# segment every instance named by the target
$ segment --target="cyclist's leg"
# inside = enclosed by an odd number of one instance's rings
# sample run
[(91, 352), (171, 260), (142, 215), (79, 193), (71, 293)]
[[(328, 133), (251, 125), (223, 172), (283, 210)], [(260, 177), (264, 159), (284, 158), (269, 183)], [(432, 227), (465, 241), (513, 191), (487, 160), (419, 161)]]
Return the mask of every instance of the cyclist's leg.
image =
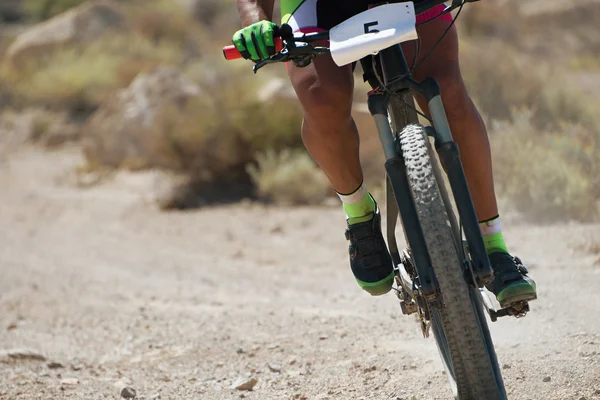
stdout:
[[(490, 287), (503, 305), (508, 304), (514, 299), (526, 299), (535, 297), (535, 285), (524, 281), (517, 269), (514, 260), (509, 256), (500, 227), (493, 178), (490, 146), (485, 125), (480, 115), (468, 94), (459, 67), (457, 30), (453, 25), (438, 46), (424, 62), (415, 71), (415, 79), (421, 80), (428, 76), (437, 79), (440, 84), (444, 105), (453, 135), (461, 150), (461, 158), (477, 215), (480, 220), (486, 248), (495, 271), (496, 278)], [(451, 21), (437, 19), (418, 27), (419, 35), (421, 39), (421, 56), (427, 54), (448, 27)], [(414, 42), (404, 45), (408, 61), (413, 59), (415, 47)], [(420, 107), (428, 113), (427, 103), (423, 98), (417, 97)]]
[[(441, 88), (442, 96), (448, 119), (454, 138), (461, 150), (461, 158), (479, 221), (489, 220), (499, 214), (495, 194), (492, 170), (490, 146), (485, 126), (475, 106), (467, 93), (460, 70), (458, 56), (458, 41), (456, 29), (454, 25), (435, 50), (414, 72), (415, 79), (421, 80), (428, 76), (437, 79)], [(450, 21), (437, 19), (417, 27), (421, 43), (420, 56), (427, 54), (448, 27)], [(412, 61), (415, 47), (414, 43), (409, 43), (403, 46), (406, 52), (407, 60)], [(417, 100), (421, 108), (428, 113), (427, 104), (423, 97), (417, 96)]]
[(329, 55), (324, 55), (316, 58), (310, 66), (303, 68), (299, 68), (292, 65), (288, 65), (288, 73), (305, 113), (302, 128), (302, 139), (307, 149), (315, 161), (322, 169), (329, 179), (334, 189), (339, 193), (353, 193), (362, 183), (362, 171), (359, 159), (359, 138), (356, 126), (351, 116), (353, 85), (354, 85), (352, 71), (350, 66), (340, 68), (336, 66)]
[[(305, 113), (302, 128), (302, 137), (307, 150), (326, 175), (334, 189), (340, 194), (347, 217), (348, 224), (347, 237), (350, 241), (350, 262), (352, 270), (360, 286), (373, 295), (383, 294), (390, 290), (393, 280), (392, 262), (381, 232), (379, 212), (375, 202), (364, 186), (362, 170), (359, 157), (359, 138), (356, 126), (351, 116), (354, 82), (352, 66), (338, 67), (329, 55), (323, 55), (315, 58), (309, 66), (302, 68), (297, 67), (292, 64), (288, 65), (288, 74)], [(293, 28), (304, 30), (317, 27), (317, 2), (313, 0), (304, 1), (294, 9), (289, 0), (282, 2), (282, 13)], [(321, 12), (319, 20), (323, 29), (331, 28), (336, 21), (324, 22), (324, 18), (333, 17), (333, 13), (325, 15)]]

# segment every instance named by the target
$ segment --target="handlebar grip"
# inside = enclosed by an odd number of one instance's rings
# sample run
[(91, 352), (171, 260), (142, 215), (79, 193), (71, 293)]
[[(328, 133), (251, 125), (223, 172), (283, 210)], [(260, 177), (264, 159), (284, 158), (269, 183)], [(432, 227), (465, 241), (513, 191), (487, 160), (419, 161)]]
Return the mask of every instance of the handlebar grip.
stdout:
[[(225, 59), (228, 60), (233, 60), (242, 58), (242, 55), (240, 53), (234, 45), (231, 45), (223, 47), (223, 54)], [(277, 52), (281, 51), (283, 48), (283, 41), (281, 37), (276, 37), (274, 40), (275, 44), (275, 48)]]

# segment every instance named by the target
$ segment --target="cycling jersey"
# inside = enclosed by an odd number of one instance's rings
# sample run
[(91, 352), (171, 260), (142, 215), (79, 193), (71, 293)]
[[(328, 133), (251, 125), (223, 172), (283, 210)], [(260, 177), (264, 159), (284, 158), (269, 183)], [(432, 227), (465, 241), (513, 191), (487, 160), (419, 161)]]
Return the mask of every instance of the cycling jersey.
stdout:
[[(369, 5), (375, 3), (373, 0), (281, 0), (282, 22), (290, 25), (294, 31), (301, 30), (305, 32), (319, 30), (328, 30), (355, 15), (368, 9)], [(439, 17), (446, 7), (442, 4), (431, 9), (424, 13), (417, 16), (417, 23), (422, 22)], [(439, 18), (448, 21), (452, 21), (452, 15), (446, 14)]]

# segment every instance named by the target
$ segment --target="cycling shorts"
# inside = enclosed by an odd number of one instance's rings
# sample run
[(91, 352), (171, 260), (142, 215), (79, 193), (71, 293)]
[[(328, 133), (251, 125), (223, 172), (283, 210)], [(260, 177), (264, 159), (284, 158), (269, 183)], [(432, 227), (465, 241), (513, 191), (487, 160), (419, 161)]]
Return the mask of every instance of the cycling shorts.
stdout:
[[(282, 23), (289, 24), (295, 32), (300, 30), (307, 32), (322, 30), (328, 30), (351, 17), (368, 9), (369, 5), (377, 2), (370, 0), (281, 0)], [(446, 6), (442, 4), (431, 9), (421, 14), (417, 15), (417, 23), (423, 22), (437, 18), (451, 22), (453, 17), (449, 14), (439, 15), (445, 10)]]

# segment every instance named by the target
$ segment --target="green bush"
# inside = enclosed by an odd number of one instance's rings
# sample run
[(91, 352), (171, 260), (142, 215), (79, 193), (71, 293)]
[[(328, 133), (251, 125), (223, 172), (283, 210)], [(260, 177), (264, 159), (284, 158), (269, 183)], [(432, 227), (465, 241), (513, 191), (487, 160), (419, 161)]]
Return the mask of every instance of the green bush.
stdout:
[(24, 9), (27, 16), (33, 21), (40, 21), (48, 19), (71, 8), (79, 5), (85, 2), (87, 0), (24, 0)]

